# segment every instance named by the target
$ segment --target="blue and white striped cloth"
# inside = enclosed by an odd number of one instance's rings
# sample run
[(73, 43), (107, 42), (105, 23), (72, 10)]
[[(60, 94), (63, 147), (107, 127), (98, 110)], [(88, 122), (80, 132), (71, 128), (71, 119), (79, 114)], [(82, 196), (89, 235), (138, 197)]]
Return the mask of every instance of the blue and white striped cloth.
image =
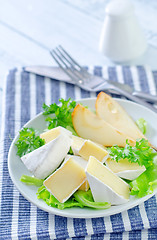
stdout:
[[(50, 214), (41, 210), (29, 202), (21, 195), (12, 182), (8, 172), (7, 161), (8, 151), (12, 140), (22, 126), (30, 119), (34, 117), (37, 113), (41, 112), (43, 103), (49, 104), (54, 102), (58, 103), (58, 99), (62, 97), (66, 99), (70, 97), (76, 99), (91, 97), (95, 97), (96, 93), (90, 93), (70, 84), (28, 73), (23, 70), (14, 69), (10, 71), (6, 81), (6, 88), (4, 89), (2, 123), (0, 161), (0, 235), (0, 239), (89, 239), (114, 239), (132, 240), (139, 239), (145, 240), (148, 239), (157, 239), (157, 196), (154, 196), (145, 202), (127, 211), (107, 217), (88, 219), (73, 219)], [(157, 94), (157, 72), (152, 72), (147, 68), (140, 66), (136, 67), (120, 66), (115, 67), (89, 67), (90, 71), (116, 81), (127, 83), (136, 89), (153, 94)]]

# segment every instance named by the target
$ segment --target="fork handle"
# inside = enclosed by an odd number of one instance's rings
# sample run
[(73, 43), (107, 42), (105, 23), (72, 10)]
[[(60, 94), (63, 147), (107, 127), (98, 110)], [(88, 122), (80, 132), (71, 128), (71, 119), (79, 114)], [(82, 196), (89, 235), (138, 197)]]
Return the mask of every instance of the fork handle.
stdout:
[(157, 113), (157, 108), (154, 107), (150, 104), (141, 99), (140, 99), (137, 97), (119, 88), (114, 86), (114, 90), (121, 94), (129, 99), (134, 101), (135, 102), (140, 104), (144, 106)]
[(157, 103), (157, 96), (142, 92), (138, 91), (134, 91), (132, 94), (137, 97), (140, 98), (145, 99), (145, 100), (153, 103)]

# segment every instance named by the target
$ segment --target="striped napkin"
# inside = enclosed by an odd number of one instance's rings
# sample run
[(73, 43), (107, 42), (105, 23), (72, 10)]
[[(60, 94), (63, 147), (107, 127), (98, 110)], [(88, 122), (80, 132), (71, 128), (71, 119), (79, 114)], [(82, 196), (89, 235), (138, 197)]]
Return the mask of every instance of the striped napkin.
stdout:
[[(132, 240), (139, 239), (157, 239), (157, 196), (154, 196), (140, 205), (129, 210), (112, 216), (88, 219), (67, 218), (50, 214), (41, 210), (29, 202), (21, 195), (12, 182), (8, 172), (7, 161), (8, 153), (11, 142), (20, 129), (26, 122), (37, 114), (42, 111), (42, 103), (50, 104), (55, 102), (58, 103), (58, 99), (62, 97), (66, 99), (70, 97), (76, 99), (91, 97), (95, 97), (97, 93), (90, 93), (70, 84), (28, 73), (23, 70), (15, 69), (9, 72), (6, 82), (6, 86), (4, 91), (3, 104), (3, 113), (1, 138), (0, 165), (0, 228), (0, 239), (78, 239), (128, 239)], [(89, 67), (89, 71), (115, 81), (124, 82), (130, 85), (137, 90), (141, 90), (153, 94), (157, 94), (157, 72), (152, 72), (147, 68), (140, 66), (129, 67), (125, 66), (108, 67)]]

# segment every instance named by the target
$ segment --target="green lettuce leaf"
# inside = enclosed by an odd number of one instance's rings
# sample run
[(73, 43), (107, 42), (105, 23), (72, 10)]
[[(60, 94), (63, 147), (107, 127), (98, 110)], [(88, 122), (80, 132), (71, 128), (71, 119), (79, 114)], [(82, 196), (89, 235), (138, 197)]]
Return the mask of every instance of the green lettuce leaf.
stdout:
[(51, 206), (52, 207), (58, 208), (58, 209), (62, 210), (66, 208), (77, 207), (81, 207), (82, 209), (83, 205), (81, 203), (77, 202), (73, 196), (65, 202), (64, 203), (60, 203), (46, 188), (45, 186), (42, 186), (38, 189), (37, 194), (38, 199), (41, 199), (45, 201), (47, 205)]
[(42, 179), (38, 179), (40, 178), (33, 177), (26, 175), (22, 175), (20, 179), (20, 181), (21, 181), (28, 185), (34, 185), (38, 187), (42, 186), (44, 180)]
[(146, 134), (147, 126), (147, 122), (142, 118), (141, 118), (137, 120), (136, 123), (139, 128), (143, 134)]
[[(140, 198), (146, 195), (153, 193), (154, 190), (157, 186), (157, 165), (154, 161), (153, 165), (146, 169), (146, 171), (144, 172), (137, 178), (131, 182), (130, 181), (131, 191), (131, 195), (135, 195)], [(157, 156), (154, 157), (157, 158)]]
[(78, 191), (74, 193), (74, 195), (65, 202), (64, 203), (60, 203), (46, 188), (43, 184), (39, 189), (38, 188), (37, 195), (38, 199), (41, 199), (45, 201), (47, 205), (57, 208), (62, 210), (62, 209), (74, 207), (79, 207), (83, 208), (84, 207), (88, 207), (98, 209), (105, 209), (110, 207), (111, 206), (109, 203), (105, 202), (94, 202), (92, 195), (90, 190), (86, 192), (82, 191)]
[(87, 192), (79, 190), (78, 191), (74, 193), (74, 196), (77, 201), (84, 206), (97, 209), (106, 209), (111, 207), (111, 204), (107, 202), (94, 202), (93, 197), (91, 191), (92, 190), (88, 190)]

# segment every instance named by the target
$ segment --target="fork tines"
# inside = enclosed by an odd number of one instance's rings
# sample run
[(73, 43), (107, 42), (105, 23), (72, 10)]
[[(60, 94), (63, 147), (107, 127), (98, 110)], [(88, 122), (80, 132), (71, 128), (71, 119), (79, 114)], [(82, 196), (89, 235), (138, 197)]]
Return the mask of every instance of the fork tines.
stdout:
[(83, 78), (86, 77), (87, 77), (87, 71), (76, 62), (77, 61), (73, 59), (61, 45), (60, 45), (54, 49), (51, 50), (50, 53), (53, 58), (60, 67), (71, 79), (77, 83), (83, 83)]

